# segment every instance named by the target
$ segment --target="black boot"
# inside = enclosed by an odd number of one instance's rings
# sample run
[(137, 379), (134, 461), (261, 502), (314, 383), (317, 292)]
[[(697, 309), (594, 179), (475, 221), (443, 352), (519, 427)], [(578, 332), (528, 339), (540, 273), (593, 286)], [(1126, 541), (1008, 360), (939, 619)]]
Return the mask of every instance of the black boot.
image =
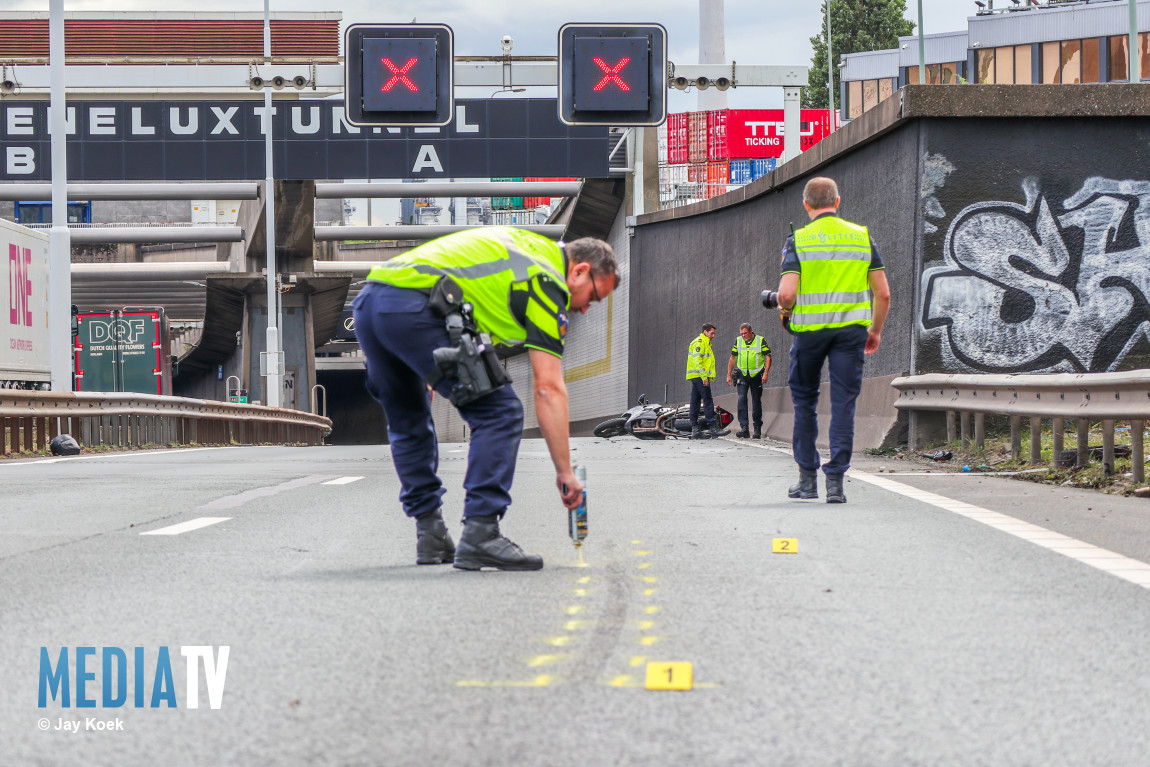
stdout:
[(846, 499), (843, 484), (843, 475), (826, 475), (826, 503), (846, 503)]
[(415, 517), (417, 526), (417, 564), (425, 565), (449, 563), (453, 561), (455, 553), (455, 546), (443, 520), (440, 509)]
[(736, 437), (744, 439), (750, 437), (750, 432), (745, 426), (741, 430), (735, 433)]
[(721, 437), (730, 434), (730, 430), (721, 427), (718, 421), (713, 421), (708, 424), (710, 432), (710, 436), (713, 438)]
[(788, 494), (788, 498), (809, 499), (818, 499), (817, 486), (817, 471), (807, 471), (800, 469), (800, 479), (798, 483), (789, 487)]
[(698, 440), (703, 439), (703, 431), (701, 426), (695, 425), (692, 426), (691, 439), (694, 440)]
[(498, 516), (474, 516), (465, 518), (464, 527), (454, 561), (454, 568), (468, 570), (479, 570), (484, 567), (489, 567), (504, 570), (538, 570), (543, 568), (543, 559), (538, 556), (525, 554), (519, 546), (500, 534)]
[(761, 427), (755, 427), (752, 437), (753, 439), (757, 440), (761, 439)]

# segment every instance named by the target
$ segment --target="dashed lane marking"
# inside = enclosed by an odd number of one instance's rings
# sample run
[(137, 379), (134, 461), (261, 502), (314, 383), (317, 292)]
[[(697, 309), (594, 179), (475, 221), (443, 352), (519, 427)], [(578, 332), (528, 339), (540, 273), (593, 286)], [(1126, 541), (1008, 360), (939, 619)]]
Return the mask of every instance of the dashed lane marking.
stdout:
[(345, 485), (365, 478), (362, 476), (347, 476), (323, 482), (320, 484), (327, 485)]
[(199, 529), (225, 521), (232, 519), (231, 517), (201, 517), (177, 524), (149, 531), (141, 532), (140, 535), (177, 535)]

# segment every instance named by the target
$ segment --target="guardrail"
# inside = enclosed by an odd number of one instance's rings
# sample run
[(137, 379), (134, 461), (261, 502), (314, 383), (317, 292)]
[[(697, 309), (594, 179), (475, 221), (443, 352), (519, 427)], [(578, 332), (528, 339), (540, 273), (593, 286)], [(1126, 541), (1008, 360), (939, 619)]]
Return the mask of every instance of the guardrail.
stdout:
[(331, 432), (331, 422), (328, 418), (299, 411), (261, 406), (143, 394), (47, 392), (0, 390), (0, 453), (7, 456), (14, 452), (44, 450), (53, 437), (63, 433), (71, 434), (81, 446), (104, 445), (126, 447), (149, 445), (226, 444), (322, 444), (325, 436)]
[(1076, 466), (1085, 466), (1089, 459), (1089, 423), (1094, 420), (1102, 423), (1104, 473), (1113, 474), (1115, 421), (1130, 421), (1132, 474), (1136, 484), (1145, 481), (1143, 428), (1150, 417), (1150, 371), (1113, 373), (1026, 375), (958, 375), (930, 374), (897, 378), (891, 384), (901, 393), (894, 407), (910, 412), (910, 449), (919, 448), (921, 432), (917, 423), (917, 411), (945, 411), (947, 440), (954, 442), (956, 414), (963, 447), (971, 443), (970, 420), (973, 415), (973, 442), (977, 448), (984, 448), (986, 413), (1010, 416), (1012, 458), (1018, 460), (1021, 455), (1021, 418), (1028, 417), (1030, 424), (1030, 464), (1040, 463), (1042, 418), (1051, 418), (1053, 427), (1053, 465), (1057, 468), (1063, 449), (1063, 437), (1066, 419), (1077, 420)]

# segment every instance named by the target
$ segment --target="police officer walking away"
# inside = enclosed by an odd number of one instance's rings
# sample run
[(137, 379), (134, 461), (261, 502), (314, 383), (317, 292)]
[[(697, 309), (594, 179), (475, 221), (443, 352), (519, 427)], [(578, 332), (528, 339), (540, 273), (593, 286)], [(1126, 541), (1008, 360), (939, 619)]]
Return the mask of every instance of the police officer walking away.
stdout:
[[(526, 553), (500, 533), (499, 522), (512, 500), (510, 494), (525, 412), (491, 345), (526, 346), (532, 368), (534, 401), (538, 422), (556, 471), (556, 482), (564, 504), (571, 509), (579, 504), (583, 489), (572, 470), (569, 448), (568, 400), (561, 364), (569, 311), (582, 313), (617, 287), (617, 265), (609, 243), (587, 237), (563, 245), (536, 234), (505, 226), (462, 231), (430, 242), (372, 269), (353, 305), (357, 337), (366, 357), (368, 390), (385, 409), (392, 457), (401, 483), (400, 497), (405, 513), (417, 522), (417, 564), (453, 563), (459, 569), (539, 570), (543, 559)], [(438, 448), (427, 383), (456, 406), (472, 432), (465, 480), (464, 525), (457, 550), (440, 512), (444, 489), (437, 474)]]
[(727, 372), (727, 385), (736, 385), (738, 396), (738, 419), (742, 428), (734, 436), (741, 438), (750, 437), (748, 411), (748, 396), (750, 397), (753, 410), (754, 439), (760, 439), (762, 426), (762, 401), (763, 385), (766, 381), (771, 363), (771, 351), (764, 338), (755, 334), (749, 323), (743, 323), (740, 327), (740, 333), (733, 346)]
[(817, 424), (816, 409), (823, 363), (828, 361), (832, 409), (829, 434), (830, 460), (823, 465), (828, 503), (846, 503), (842, 477), (849, 467), (853, 444), (855, 401), (861, 389), (864, 354), (877, 352), (891, 297), (883, 262), (865, 227), (845, 221), (836, 215), (841, 201), (834, 180), (816, 176), (805, 185), (803, 199), (811, 223), (795, 232), (787, 241), (783, 250), (778, 302), (781, 313), (788, 314), (794, 335), (788, 381), (794, 408), (793, 452), (800, 471), (800, 481), (789, 488), (789, 498), (817, 499), (817, 471), (821, 462), (816, 447)]
[(715, 325), (704, 322), (701, 334), (691, 342), (688, 352), (686, 371), (686, 378), (691, 384), (689, 416), (692, 429), (692, 439), (703, 439), (702, 428), (698, 423), (699, 410), (702, 403), (705, 420), (710, 430), (710, 437), (719, 437), (730, 433), (728, 429), (722, 429), (716, 417), (710, 384), (716, 377), (715, 361), (711, 343), (716, 333)]

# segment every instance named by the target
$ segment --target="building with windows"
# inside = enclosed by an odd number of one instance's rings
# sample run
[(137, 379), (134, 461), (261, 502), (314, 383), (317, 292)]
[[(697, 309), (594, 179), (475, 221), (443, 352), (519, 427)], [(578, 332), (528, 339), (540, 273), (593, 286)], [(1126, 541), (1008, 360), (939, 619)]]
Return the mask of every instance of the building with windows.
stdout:
[[(924, 35), (925, 84), (1076, 84), (1129, 82), (1129, 0), (1013, 0), (996, 9), (992, 0), (969, 19), (966, 31)], [(840, 57), (841, 116), (845, 121), (860, 116), (906, 84), (919, 84), (919, 41), (916, 35), (900, 37), (898, 49), (849, 54)], [(1136, 81), (1150, 79), (1150, 0), (1137, 2), (1137, 59), (1139, 66)]]

